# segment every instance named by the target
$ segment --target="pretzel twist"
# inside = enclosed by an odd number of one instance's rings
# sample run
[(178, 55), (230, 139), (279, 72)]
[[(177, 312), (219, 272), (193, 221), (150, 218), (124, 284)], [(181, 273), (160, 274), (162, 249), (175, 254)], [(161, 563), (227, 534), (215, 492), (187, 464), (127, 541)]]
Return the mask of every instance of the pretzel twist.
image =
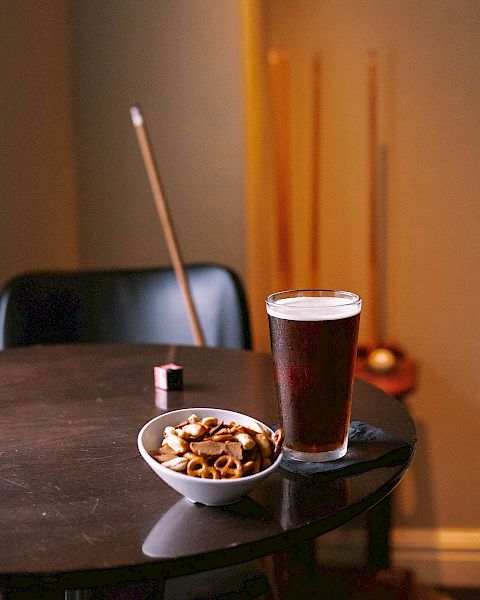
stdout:
[(199, 456), (190, 459), (187, 465), (187, 474), (191, 476), (196, 477), (208, 479), (219, 479), (220, 475), (214, 467), (209, 466), (206, 460)]
[(220, 473), (222, 479), (230, 479), (241, 478), (243, 471), (243, 467), (241, 462), (237, 459), (229, 455), (222, 455), (215, 461), (214, 466), (216, 470)]

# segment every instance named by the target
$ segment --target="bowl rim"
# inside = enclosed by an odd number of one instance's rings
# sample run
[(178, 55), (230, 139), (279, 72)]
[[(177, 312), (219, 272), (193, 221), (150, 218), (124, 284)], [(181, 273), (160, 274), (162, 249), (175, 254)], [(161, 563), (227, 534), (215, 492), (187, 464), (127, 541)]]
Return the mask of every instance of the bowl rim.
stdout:
[(189, 412), (193, 414), (197, 411), (207, 411), (215, 410), (241, 416), (256, 422), (263, 428), (265, 428), (273, 435), (274, 430), (261, 421), (244, 413), (216, 407), (190, 407), (178, 409), (161, 414), (145, 423), (137, 435), (137, 446), (142, 456), (151, 467), (159, 470), (159, 472), (175, 479), (186, 482), (188, 481), (200, 485), (208, 485), (227, 486), (241, 485), (247, 482), (253, 482), (261, 479), (276, 469), (279, 465), (283, 457), (283, 452), (281, 451), (274, 462), (267, 468), (252, 475), (249, 475), (235, 479), (204, 479), (190, 476), (184, 473), (180, 473), (166, 467), (151, 457), (148, 451), (143, 444), (142, 438), (146, 430), (156, 422), (179, 413)]

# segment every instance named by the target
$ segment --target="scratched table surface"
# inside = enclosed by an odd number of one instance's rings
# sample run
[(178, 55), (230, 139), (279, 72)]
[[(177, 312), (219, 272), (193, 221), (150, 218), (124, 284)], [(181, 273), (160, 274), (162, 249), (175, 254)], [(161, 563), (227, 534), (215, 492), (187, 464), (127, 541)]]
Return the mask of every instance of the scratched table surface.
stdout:
[[(30, 586), (35, 582), (53, 582), (66, 588), (83, 587), (94, 574), (99, 583), (171, 576), (239, 562), (275, 552), (328, 531), (362, 513), (390, 493), (407, 469), (411, 456), (402, 464), (374, 469), (351, 477), (321, 478), (309, 481), (280, 469), (242, 501), (229, 507), (208, 507), (192, 504), (162, 482), (144, 462), (137, 449), (137, 433), (146, 422), (165, 411), (188, 407), (222, 407), (243, 412), (271, 424), (279, 422), (270, 355), (238, 350), (133, 344), (79, 345), (37, 346), (0, 351), (0, 586)], [(402, 403), (358, 379), (355, 384), (352, 417), (386, 429), (415, 446), (415, 426)], [(153, 367), (173, 360), (184, 367), (184, 390), (165, 393), (153, 387)]]

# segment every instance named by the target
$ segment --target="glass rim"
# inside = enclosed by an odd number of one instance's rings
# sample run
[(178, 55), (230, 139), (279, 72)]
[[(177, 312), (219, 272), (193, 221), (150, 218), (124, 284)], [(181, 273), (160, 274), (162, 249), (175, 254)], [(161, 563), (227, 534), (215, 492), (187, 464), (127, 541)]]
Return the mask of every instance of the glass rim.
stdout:
[[(343, 290), (324, 289), (316, 288), (305, 289), (293, 289), (276, 292), (268, 295), (265, 300), (266, 304), (272, 306), (278, 305), (278, 300), (290, 297), (329, 297), (344, 298), (346, 301), (339, 304), (332, 304), (332, 306), (324, 306), (321, 310), (338, 310), (339, 306), (347, 307), (350, 306), (354, 306), (362, 303), (362, 298), (356, 293)], [(295, 310), (295, 305), (288, 307)], [(301, 306), (297, 308), (301, 310)]]

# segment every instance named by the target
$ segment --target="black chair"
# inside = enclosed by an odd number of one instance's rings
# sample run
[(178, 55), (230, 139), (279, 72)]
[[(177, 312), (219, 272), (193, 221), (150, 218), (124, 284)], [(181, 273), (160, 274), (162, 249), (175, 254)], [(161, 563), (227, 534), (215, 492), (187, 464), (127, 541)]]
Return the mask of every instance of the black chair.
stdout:
[[(123, 341), (149, 343), (192, 344), (193, 340), (184, 299), (173, 268), (160, 268), (95, 271), (30, 273), (15, 277), (6, 284), (0, 296), (0, 349), (35, 344), (116, 342)], [(231, 269), (215, 264), (194, 264), (186, 267), (186, 273), (207, 346), (250, 349), (251, 343), (248, 313), (244, 290), (238, 277)]]

